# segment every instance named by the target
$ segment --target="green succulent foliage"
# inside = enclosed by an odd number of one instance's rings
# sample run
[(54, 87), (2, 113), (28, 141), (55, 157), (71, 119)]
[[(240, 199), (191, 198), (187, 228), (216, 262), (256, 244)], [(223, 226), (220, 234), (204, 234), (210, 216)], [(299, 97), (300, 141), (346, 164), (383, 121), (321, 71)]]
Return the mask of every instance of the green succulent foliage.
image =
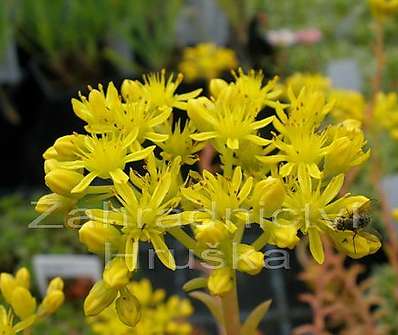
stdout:
[(50, 318), (46, 319), (42, 322), (36, 325), (34, 331), (37, 334), (58, 335), (73, 334), (90, 335), (94, 334), (90, 329), (88, 325), (82, 312), (83, 308), (82, 303), (68, 303), (61, 306), (59, 310)]
[[(0, 198), (0, 229), (1, 233), (0, 246), (0, 271), (13, 272), (17, 265), (26, 265), (30, 263), (32, 255), (46, 253), (80, 253), (85, 251), (76, 238), (76, 233), (65, 228), (57, 228), (53, 229), (45, 228), (34, 228), (29, 224), (39, 216), (34, 210), (34, 206), (30, 204), (30, 198), (17, 194), (11, 194)], [(39, 225), (63, 225), (63, 219), (54, 215), (44, 219)], [(36, 199), (37, 195), (31, 198)]]
[(12, 32), (11, 16), (12, 6), (12, 2), (8, 0), (5, 0), (0, 2), (0, 63), (4, 55), (4, 53), (9, 43)]
[[(115, 7), (116, 10), (113, 15), (117, 17), (113, 21), (112, 29), (114, 34), (125, 41), (134, 53), (136, 57), (135, 62), (130, 64), (131, 70), (140, 71), (156, 71), (167, 65), (170, 61), (175, 45), (175, 38), (177, 19), (183, 4), (183, 0), (149, 0), (141, 1), (119, 1)], [(113, 62), (120, 63), (126, 62), (120, 56), (108, 49), (108, 56)]]
[(374, 285), (372, 286), (372, 290), (375, 295), (381, 299), (381, 304), (377, 308), (377, 312), (379, 312), (378, 322), (383, 330), (390, 335), (398, 335), (398, 295), (397, 291), (398, 283), (398, 275), (394, 269), (389, 265), (382, 266), (378, 266), (373, 272), (372, 277), (374, 281)]

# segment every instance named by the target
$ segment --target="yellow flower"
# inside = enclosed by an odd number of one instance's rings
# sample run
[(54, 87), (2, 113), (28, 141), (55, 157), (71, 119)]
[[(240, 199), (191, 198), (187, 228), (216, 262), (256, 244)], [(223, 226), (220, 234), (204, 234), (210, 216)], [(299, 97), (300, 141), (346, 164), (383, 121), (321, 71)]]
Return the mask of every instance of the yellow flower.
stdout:
[(166, 294), (163, 289), (159, 289), (153, 290), (151, 282), (147, 279), (143, 279), (139, 281), (133, 281), (129, 283), (128, 288), (131, 293), (136, 296), (142, 306), (152, 306), (161, 303), (164, 299)]
[(191, 134), (195, 133), (195, 129), (189, 120), (183, 126), (180, 122), (180, 120), (176, 122), (174, 126), (172, 120), (166, 124), (164, 124), (162, 128), (163, 132), (168, 135), (168, 139), (161, 143), (157, 145), (163, 149), (161, 156), (166, 160), (170, 161), (177, 157), (181, 157), (181, 163), (191, 165), (195, 163), (199, 159), (194, 155), (205, 146), (205, 143), (197, 143), (191, 139)]
[[(206, 130), (200, 133), (191, 135), (191, 138), (197, 141), (205, 141), (211, 139), (215, 139), (218, 146), (220, 147), (226, 144), (228, 148), (234, 150), (239, 149), (240, 143), (244, 140), (250, 141), (260, 146), (268, 145), (271, 141), (263, 138), (257, 135), (257, 131), (272, 122), (273, 117), (268, 117), (261, 120), (255, 120), (259, 111), (254, 104), (245, 103), (240, 96), (236, 94), (236, 90), (230, 85), (228, 89), (224, 90), (215, 102), (204, 99), (189, 100), (188, 105), (188, 114), (191, 119), (199, 130)], [(206, 124), (206, 129), (201, 129), (201, 124)]]
[(279, 131), (279, 135), (272, 141), (274, 146), (280, 150), (276, 155), (260, 156), (256, 157), (262, 162), (266, 164), (276, 164), (280, 162), (286, 162), (279, 170), (280, 175), (283, 177), (296, 174), (300, 171), (305, 171), (315, 178), (321, 178), (321, 172), (319, 166), (324, 157), (333, 149), (332, 144), (327, 144), (327, 135), (325, 131), (318, 132), (318, 128), (325, 117), (332, 107), (331, 103), (326, 105), (324, 95), (318, 91), (307, 91), (304, 87), (297, 98), (291, 89), (289, 95), (291, 104), (287, 115), (284, 111), (282, 105), (278, 105), (276, 109), (278, 117), (274, 119), (273, 123), (275, 128)]
[(91, 133), (103, 133), (112, 132), (115, 130), (116, 116), (123, 111), (123, 105), (116, 88), (112, 82), (110, 82), (105, 96), (102, 85), (98, 85), (98, 90), (90, 88), (88, 99), (80, 94), (81, 101), (72, 98), (72, 104), (74, 113), (80, 118), (88, 124), (84, 128)]
[(398, 139), (398, 95), (395, 93), (390, 93), (386, 94), (381, 92), (379, 92), (376, 97), (373, 113), (375, 125), (387, 130), (393, 138)]
[(255, 184), (252, 194), (249, 198), (248, 201), (249, 206), (253, 209), (254, 216), (256, 222), (260, 222), (260, 218), (271, 217), (274, 213), (274, 212), (280, 208), (285, 198), (286, 193), (285, 188), (281, 180), (277, 178), (273, 177), (268, 177)]
[(272, 164), (265, 164), (256, 158), (259, 156), (264, 156), (268, 154), (273, 150), (272, 146), (263, 147), (255, 144), (249, 141), (243, 141), (238, 149), (234, 151), (234, 158), (233, 165), (242, 167), (242, 169), (247, 175), (252, 176), (256, 179), (261, 179), (269, 173), (272, 166)]
[(190, 99), (194, 98), (200, 94), (201, 88), (188, 93), (179, 94), (175, 94), (176, 91), (183, 79), (183, 75), (179, 73), (175, 81), (173, 81), (173, 75), (170, 75), (166, 81), (166, 72), (164, 69), (159, 73), (153, 73), (148, 75), (144, 75), (144, 84), (138, 81), (126, 80), (123, 82), (121, 90), (123, 96), (127, 103), (142, 100), (147, 102), (151, 108), (155, 108), (164, 107), (184, 109), (186, 108), (186, 102)]
[(141, 193), (137, 193), (135, 188), (129, 183), (119, 184), (115, 184), (115, 195), (122, 206), (120, 209), (114, 208), (112, 211), (96, 209), (86, 211), (87, 215), (93, 220), (107, 224), (111, 224), (121, 228), (125, 242), (125, 258), (128, 269), (132, 271), (136, 268), (138, 259), (139, 245), (140, 241), (151, 243), (155, 250), (157, 255), (164, 265), (171, 269), (175, 270), (175, 263), (174, 258), (164, 241), (164, 235), (168, 226), (174, 226), (176, 223), (176, 219), (170, 219), (175, 216), (169, 214), (172, 210), (179, 202), (179, 198), (174, 197), (166, 201), (166, 197), (171, 189), (172, 175), (171, 171), (166, 171), (161, 177), (153, 190), (151, 184), (147, 184), (144, 180), (140, 182), (139, 178), (135, 178), (136, 186), (140, 188)]
[(327, 132), (329, 139), (332, 144), (333, 148), (325, 157), (324, 164), (324, 171), (325, 175), (335, 175), (346, 172), (351, 168), (362, 164), (370, 157), (370, 149), (366, 152), (364, 152), (363, 147), (367, 144), (363, 133), (360, 127), (360, 123), (355, 120), (347, 120), (343, 122), (328, 128)]
[(278, 88), (277, 83), (279, 78), (277, 76), (263, 85), (264, 77), (262, 71), (258, 71), (250, 70), (246, 75), (240, 67), (238, 72), (233, 72), (235, 79), (235, 83), (232, 84), (236, 89), (238, 93), (245, 103), (249, 103), (254, 105), (257, 112), (266, 106), (275, 106), (275, 100), (281, 95), (282, 91)]
[(310, 90), (319, 91), (323, 93), (327, 93), (331, 86), (331, 82), (329, 78), (325, 77), (320, 74), (312, 73), (295, 73), (286, 79), (286, 89), (292, 89), (295, 95), (297, 95), (301, 92), (302, 88), (306, 87)]
[(88, 172), (77, 185), (72, 188), (71, 193), (79, 193), (85, 191), (93, 180), (98, 177), (104, 179), (112, 179), (114, 183), (125, 183), (128, 179), (128, 175), (123, 171), (127, 163), (144, 159), (154, 149), (154, 145), (144, 149), (129, 153), (129, 148), (136, 138), (136, 134), (131, 133), (125, 137), (118, 136), (111, 133), (103, 135), (101, 137), (94, 135), (90, 136), (86, 136), (84, 141), (78, 143), (75, 152), (79, 158), (73, 161), (66, 161), (61, 163), (61, 166), (66, 169), (86, 169)]
[(247, 273), (251, 275), (255, 275), (259, 273), (264, 267), (264, 254), (261, 252), (255, 250), (252, 246), (244, 244), (239, 244), (237, 248), (237, 268), (239, 271)]
[(208, 289), (212, 295), (218, 295), (222, 296), (228, 292), (233, 288), (233, 271), (228, 267), (223, 267), (218, 269), (213, 270), (208, 279)]
[[(308, 173), (304, 171), (298, 175), (298, 181), (287, 194), (283, 207), (275, 219), (277, 224), (285, 225), (289, 225), (302, 232), (309, 235), (310, 250), (315, 260), (319, 263), (323, 263), (324, 258), (324, 254), (321, 237), (321, 233), (325, 233), (331, 236), (339, 249), (344, 250), (350, 255), (353, 255), (347, 251), (347, 244), (352, 243), (352, 240), (339, 237), (355, 233), (344, 231), (338, 231), (335, 227), (334, 220), (339, 217), (369, 201), (365, 196), (352, 196), (346, 195), (341, 198), (334, 200), (337, 196), (344, 182), (344, 175), (341, 174), (331, 179), (328, 184), (323, 186), (322, 180), (313, 180)], [(367, 235), (361, 232), (357, 234), (367, 239)], [(374, 252), (374, 248), (368, 248), (367, 253)], [(360, 253), (363, 256), (365, 252), (362, 249)]]
[[(20, 268), (14, 276), (5, 272), (0, 274), (0, 289), (5, 302), (9, 304), (11, 308), (7, 311), (4, 306), (0, 305), (0, 330), (1, 334), (9, 335), (13, 335), (25, 330), (29, 333), (31, 328), (36, 322), (40, 321), (57, 310), (63, 302), (63, 281), (59, 278), (53, 279), (48, 287), (47, 294), (39, 306), (29, 290), (30, 284), (30, 274), (26, 268)], [(55, 304), (51, 304), (51, 309), (48, 309), (50, 300), (53, 301), (55, 300), (48, 296), (54, 296), (54, 294), (60, 295), (62, 299), (58, 299)], [(14, 323), (15, 318), (18, 318), (20, 322)]]
[(250, 193), (253, 183), (253, 179), (251, 176), (244, 181), (241, 167), (236, 167), (231, 180), (219, 175), (213, 175), (207, 171), (203, 171), (203, 180), (196, 184), (181, 190), (183, 196), (188, 200), (201, 208), (201, 212), (192, 212), (191, 216), (189, 212), (185, 212), (185, 217), (195, 224), (196, 237), (204, 243), (216, 241), (224, 239), (229, 236), (233, 235), (237, 228), (237, 225), (241, 223), (239, 213), (244, 211), (242, 205)]
[(352, 119), (357, 120), (362, 122), (366, 108), (366, 103), (364, 98), (362, 94), (356, 91), (344, 90), (332, 90), (329, 97), (336, 102), (335, 103), (334, 107), (331, 111), (331, 114), (335, 120), (342, 122), (348, 119)]
[(155, 143), (163, 142), (168, 138), (168, 134), (159, 133), (157, 129), (159, 126), (166, 122), (171, 115), (172, 109), (166, 106), (155, 108), (150, 107), (146, 101), (140, 100), (141, 101), (125, 103), (123, 112), (117, 116), (116, 124), (121, 133), (127, 134), (132, 133), (137, 133), (137, 142), (141, 144), (146, 140), (149, 140)]
[(193, 47), (188, 47), (183, 50), (183, 57), (181, 62), (179, 65), (179, 70), (184, 74), (188, 81), (192, 81), (200, 79), (205, 79), (209, 80), (214, 78), (224, 71), (228, 71), (237, 67), (238, 63), (236, 56), (233, 50), (217, 46), (211, 43), (201, 43)]
[[(139, 335), (143, 334), (148, 335), (188, 335), (192, 333), (192, 328), (186, 319), (192, 314), (193, 310), (191, 305), (188, 300), (182, 299), (176, 296), (171, 297), (165, 301), (165, 294), (163, 290), (158, 290), (152, 291), (152, 287), (150, 283), (146, 278), (138, 282), (132, 281), (128, 286), (128, 291), (123, 293), (127, 298), (124, 303), (121, 299), (119, 303), (111, 305), (98, 315), (87, 320), (95, 334), (107, 335), (111, 333), (115, 335)], [(140, 319), (132, 328), (126, 324), (131, 324), (131, 321), (136, 322), (132, 318), (140, 313)], [(138, 301), (133, 300), (130, 304), (131, 297), (135, 297)], [(121, 322), (120, 316), (127, 322), (125, 323)], [(139, 305), (139, 313), (137, 308)]]

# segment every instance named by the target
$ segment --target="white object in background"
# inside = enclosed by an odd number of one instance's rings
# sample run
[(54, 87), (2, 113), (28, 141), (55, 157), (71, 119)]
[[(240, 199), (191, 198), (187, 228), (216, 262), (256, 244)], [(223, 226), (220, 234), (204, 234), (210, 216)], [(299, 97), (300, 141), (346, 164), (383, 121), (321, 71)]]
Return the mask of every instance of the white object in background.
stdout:
[(327, 75), (332, 81), (333, 87), (339, 89), (344, 89), (357, 91), (361, 91), (362, 80), (357, 62), (354, 59), (349, 58), (345, 59), (335, 60), (328, 64), (327, 69)]
[(91, 279), (95, 282), (101, 279), (103, 267), (98, 257), (91, 255), (74, 255), (70, 254), (68, 255), (37, 255), (33, 257), (33, 269), (36, 276), (37, 282), (41, 295), (44, 296), (46, 291), (49, 280), (58, 276), (64, 279), (79, 278), (87, 278)]
[(20, 81), (21, 77), (21, 72), (18, 61), (16, 48), (15, 44), (12, 40), (5, 49), (4, 54), (0, 56), (0, 83), (15, 84)]
[[(393, 175), (389, 176), (385, 176), (382, 180), (381, 184), (389, 205), (391, 210), (398, 208), (398, 175)], [(398, 225), (397, 228), (398, 230)]]
[(229, 35), (228, 22), (227, 18), (219, 7), (216, 0), (190, 0), (185, 1), (177, 22), (176, 35), (177, 33), (177, 43), (181, 46), (188, 46), (203, 42), (212, 42), (221, 46), (225, 46), (228, 40)]
[(281, 46), (285, 47), (290, 46), (296, 43), (296, 36), (294, 32), (290, 30), (286, 29), (281, 29), (283, 30), (276, 30), (268, 31), (266, 35), (267, 40), (273, 45), (277, 46)]

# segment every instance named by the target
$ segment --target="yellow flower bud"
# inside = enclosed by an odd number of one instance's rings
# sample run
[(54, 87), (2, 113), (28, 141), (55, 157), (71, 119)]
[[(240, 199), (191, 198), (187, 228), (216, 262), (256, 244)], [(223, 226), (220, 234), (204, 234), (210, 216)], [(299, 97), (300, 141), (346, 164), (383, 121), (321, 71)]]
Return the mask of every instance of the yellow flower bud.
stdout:
[(46, 159), (44, 163), (44, 170), (45, 174), (47, 174), (51, 171), (56, 169), (60, 167), (59, 161), (55, 159)]
[(135, 296), (130, 293), (128, 289), (122, 289), (120, 292), (120, 296), (116, 299), (115, 306), (120, 320), (129, 327), (133, 327), (137, 324), (141, 317), (141, 313), (140, 304), (138, 300)]
[(215, 269), (210, 275), (208, 281), (208, 288), (211, 294), (214, 295), (223, 295), (228, 292), (233, 288), (232, 275), (232, 270), (227, 267), (223, 267), (225, 268)]
[(207, 244), (216, 244), (224, 240), (228, 237), (228, 231), (225, 225), (221, 221), (209, 220), (202, 221), (202, 224), (196, 226), (195, 235), (196, 239), (202, 243)]
[(94, 316), (100, 313), (114, 301), (118, 293), (118, 289), (111, 288), (103, 281), (99, 281), (93, 286), (85, 300), (84, 305), (84, 311), (86, 316)]
[(10, 303), (16, 315), (22, 320), (34, 314), (36, 309), (36, 302), (35, 298), (33, 298), (31, 294), (25, 287), (19, 286), (13, 292), (12, 297)]
[(210, 87), (210, 93), (212, 97), (217, 98), (222, 90), (224, 90), (227, 86), (228, 88), (228, 84), (226, 81), (216, 78), (218, 79), (212, 79), (210, 82), (209, 89)]
[(53, 212), (51, 213), (60, 212), (66, 212), (70, 210), (74, 207), (76, 203), (76, 199), (70, 198), (65, 197), (61, 195), (54, 193), (41, 196), (36, 205), (35, 209), (38, 213)]
[(53, 289), (47, 291), (47, 294), (39, 307), (38, 314), (41, 316), (53, 314), (62, 305), (64, 301), (64, 294), (61, 290), (53, 288)]
[(103, 253), (107, 244), (114, 250), (118, 247), (121, 241), (121, 235), (118, 229), (111, 225), (95, 221), (88, 221), (80, 228), (79, 233), (79, 238), (82, 243), (85, 244), (89, 251), (96, 253)]
[(121, 87), (121, 91), (122, 95), (126, 100), (131, 101), (136, 100), (139, 96), (141, 89), (137, 81), (133, 80), (124, 80)]
[(257, 274), (263, 269), (264, 265), (264, 253), (257, 251), (250, 245), (243, 244), (239, 244), (237, 250), (238, 257), (237, 262), (237, 269), (242, 272), (249, 273), (247, 274), (253, 275)]
[(0, 286), (1, 292), (5, 300), (10, 304), (11, 304), (12, 299), (14, 290), (17, 288), (18, 284), (14, 277), (10, 274), (6, 273), (2, 273), (0, 276)]
[(58, 154), (54, 147), (55, 146), (50, 146), (43, 154), (43, 158), (46, 160), (52, 159), (56, 159), (58, 158)]
[(103, 273), (103, 279), (105, 283), (109, 286), (113, 288), (121, 288), (125, 286), (129, 283), (130, 273), (127, 267), (126, 262), (124, 258), (116, 257), (112, 261), (108, 262)]
[(29, 289), (30, 285), (30, 274), (28, 270), (24, 267), (21, 267), (17, 272), (15, 276), (16, 281), (18, 285), (27, 288), (25, 289)]
[[(71, 190), (80, 183), (84, 176), (82, 174), (75, 171), (58, 168), (49, 172), (45, 177), (45, 182), (48, 187), (55, 193), (60, 194), (67, 197), (76, 196), (75, 194), (71, 194)], [(79, 193), (77, 196), (80, 196)]]
[(75, 146), (74, 142), (78, 139), (78, 135), (67, 135), (61, 137), (56, 140), (53, 147), (54, 147), (57, 153), (60, 157), (65, 159), (69, 158), (73, 158), (75, 156), (74, 153), (76, 149)]
[(285, 190), (283, 184), (279, 178), (269, 177), (257, 183), (254, 188), (252, 196), (249, 203), (253, 206), (255, 214), (262, 217), (269, 217), (273, 215), (276, 210), (280, 208), (285, 198)]
[(261, 228), (265, 231), (264, 232), (268, 233), (268, 239), (267, 243), (278, 246), (280, 248), (288, 248), (293, 249), (300, 240), (297, 236), (298, 226), (293, 222), (289, 220), (283, 218), (275, 217), (273, 222), (269, 221), (265, 221)]
[(58, 290), (62, 291), (64, 287), (64, 283), (62, 279), (59, 277), (55, 277), (57, 278), (53, 278), (50, 282), (47, 289), (47, 293)]

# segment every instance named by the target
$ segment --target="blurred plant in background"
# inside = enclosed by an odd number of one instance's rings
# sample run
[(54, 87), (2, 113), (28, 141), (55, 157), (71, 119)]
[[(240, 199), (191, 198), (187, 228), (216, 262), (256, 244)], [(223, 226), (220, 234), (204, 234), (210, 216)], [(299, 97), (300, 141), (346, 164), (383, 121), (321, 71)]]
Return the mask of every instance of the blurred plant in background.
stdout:
[(105, 43), (110, 26), (109, 18), (112, 11), (109, 1), (104, 0), (98, 1), (54, 1), (50, 2), (41, 0), (23, 0), (18, 7), (17, 15), (18, 29), (17, 38), (24, 49), (32, 55), (36, 65), (41, 67), (46, 75), (51, 75), (67, 85), (79, 84), (81, 80), (89, 78), (98, 78), (102, 69), (101, 63), (103, 60), (101, 50), (101, 44)]
[(106, 52), (110, 60), (121, 66), (136, 72), (156, 71), (171, 64), (175, 49), (177, 19), (183, 4), (183, 0), (171, 0), (166, 2), (161, 0), (149, 0), (147, 1), (113, 1), (114, 8), (111, 17), (113, 16), (111, 27), (118, 39), (122, 39), (130, 48), (134, 55), (132, 62), (113, 50), (108, 48)]
[(11, 11), (12, 7), (11, 5), (11, 1), (3, 1), (0, 5), (0, 64), (3, 59), (6, 48), (9, 46), (10, 39), (12, 31), (11, 16)]
[[(0, 262), (1, 266), (0, 271), (13, 271), (16, 264), (27, 265), (32, 255), (43, 253), (62, 253), (79, 252), (83, 251), (81, 244), (76, 241), (75, 232), (63, 228), (55, 229), (29, 229), (26, 223), (31, 223), (37, 218), (37, 214), (29, 203), (28, 198), (16, 193), (17, 194), (0, 197), (0, 227), (2, 234), (2, 238), (0, 242)], [(62, 227), (63, 221), (63, 217), (54, 215), (39, 223), (43, 226), (48, 225), (57, 225)], [(16, 241), (19, 241), (19, 247), (15, 248)], [(51, 233), (51, 238), (48, 237)]]

